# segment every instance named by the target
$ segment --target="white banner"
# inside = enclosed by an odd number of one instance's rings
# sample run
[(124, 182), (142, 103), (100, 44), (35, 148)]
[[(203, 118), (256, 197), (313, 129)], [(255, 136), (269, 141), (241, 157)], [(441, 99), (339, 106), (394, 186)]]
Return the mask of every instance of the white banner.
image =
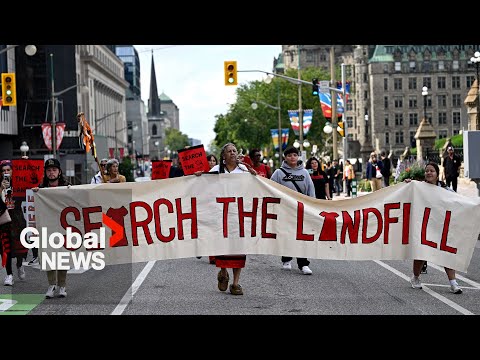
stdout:
[[(265, 254), (322, 259), (355, 260), (395, 260), (420, 259), (465, 272), (469, 265), (480, 230), (480, 198), (470, 198), (421, 182), (402, 183), (353, 199), (338, 201), (317, 200), (293, 191), (266, 178), (236, 174), (205, 174), (199, 177), (191, 176), (137, 183), (104, 184), (40, 189), (35, 197), (37, 228), (46, 227), (49, 233), (58, 232), (64, 233), (68, 226), (83, 234), (106, 227), (105, 261), (107, 265), (155, 260), (226, 254)], [(110, 245), (113, 224), (118, 227), (120, 240), (114, 238), (115, 246)]]

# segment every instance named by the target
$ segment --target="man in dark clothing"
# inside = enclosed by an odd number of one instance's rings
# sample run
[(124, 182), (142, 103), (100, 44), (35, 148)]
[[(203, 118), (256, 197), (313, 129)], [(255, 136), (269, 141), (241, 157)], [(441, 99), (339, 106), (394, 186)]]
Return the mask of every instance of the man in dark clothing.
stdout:
[(381, 155), (381, 159), (383, 164), (383, 168), (381, 172), (383, 176), (384, 183), (384, 187), (388, 187), (391, 173), (391, 162), (390, 158), (386, 156), (386, 152), (384, 151), (382, 151)]
[(447, 155), (444, 159), (443, 164), (445, 175), (446, 183), (449, 188), (451, 184), (452, 189), (457, 193), (457, 179), (459, 175), (461, 163), (461, 159), (458, 155), (454, 154), (454, 150), (452, 146), (447, 147)]

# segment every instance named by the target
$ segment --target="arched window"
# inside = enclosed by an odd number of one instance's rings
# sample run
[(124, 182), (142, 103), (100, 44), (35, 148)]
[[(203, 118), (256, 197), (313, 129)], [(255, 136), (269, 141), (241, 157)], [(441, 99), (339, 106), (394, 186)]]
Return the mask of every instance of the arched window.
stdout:
[(152, 127), (152, 136), (156, 136), (157, 134), (157, 127), (155, 123)]

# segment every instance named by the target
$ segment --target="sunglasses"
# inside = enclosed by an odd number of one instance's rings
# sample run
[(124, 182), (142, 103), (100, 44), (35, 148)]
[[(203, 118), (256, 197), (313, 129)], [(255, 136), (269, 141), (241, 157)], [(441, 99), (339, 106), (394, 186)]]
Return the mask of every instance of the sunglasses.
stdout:
[(101, 167), (105, 167), (107, 165), (105, 164), (100, 164)]

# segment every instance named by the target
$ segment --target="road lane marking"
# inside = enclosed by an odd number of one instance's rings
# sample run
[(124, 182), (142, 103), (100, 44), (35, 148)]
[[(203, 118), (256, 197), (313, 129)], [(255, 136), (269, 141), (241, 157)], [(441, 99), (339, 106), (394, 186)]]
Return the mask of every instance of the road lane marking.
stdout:
[[(474, 281), (456, 273), (456, 278), (465, 282), (480, 290), (480, 283), (478, 283)], [(444, 268), (437, 265), (432, 263), (428, 263), (428, 266), (438, 270), (444, 272)]]
[(128, 305), (133, 298), (139, 288), (153, 267), (156, 261), (149, 261), (135, 280), (131, 286), (127, 291), (111, 314), (112, 315), (122, 315)]
[[(426, 292), (430, 295), (436, 298), (447, 305), (451, 307), (455, 310), (465, 315), (475, 315), (475, 314), (464, 308), (456, 303), (445, 297), (437, 293), (424, 284), (423, 285), (421, 290)], [(381, 261), (377, 260), (373, 261), (408, 282), (410, 282), (410, 277)], [(428, 265), (429, 267), (434, 264), (429, 263)]]

